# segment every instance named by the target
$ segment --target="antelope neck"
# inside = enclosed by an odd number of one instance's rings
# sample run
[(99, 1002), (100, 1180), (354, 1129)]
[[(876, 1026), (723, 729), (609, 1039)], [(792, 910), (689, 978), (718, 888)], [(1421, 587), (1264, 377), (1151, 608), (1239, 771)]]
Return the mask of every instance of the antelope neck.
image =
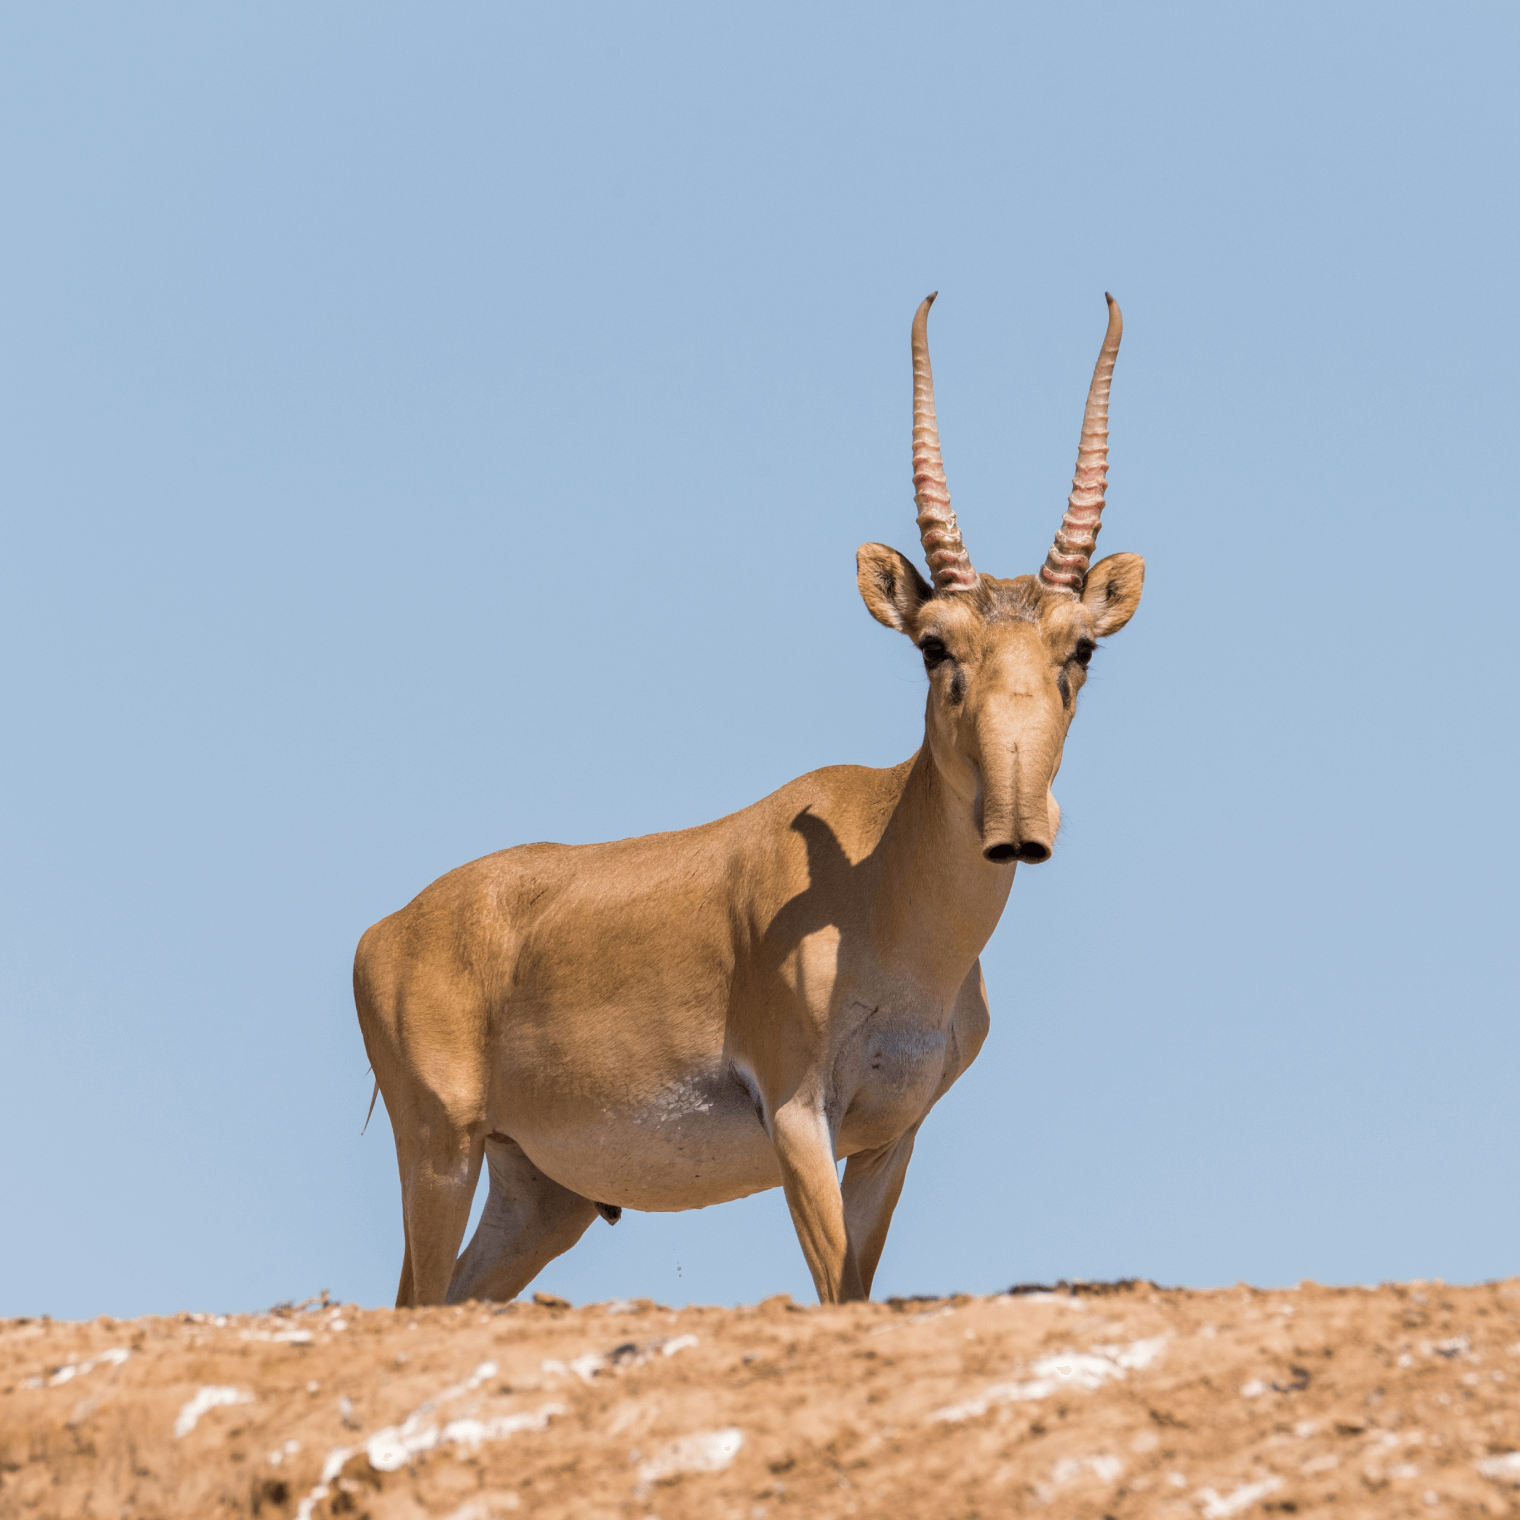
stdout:
[(900, 962), (916, 966), (916, 980), (930, 979), (952, 995), (960, 987), (997, 926), (1013, 882), (1014, 867), (989, 863), (983, 858), (980, 831), (974, 821), (970, 804), (951, 787), (933, 760), (927, 737), (916, 756), (880, 843), (881, 869), (873, 918), (877, 945), (890, 945)]

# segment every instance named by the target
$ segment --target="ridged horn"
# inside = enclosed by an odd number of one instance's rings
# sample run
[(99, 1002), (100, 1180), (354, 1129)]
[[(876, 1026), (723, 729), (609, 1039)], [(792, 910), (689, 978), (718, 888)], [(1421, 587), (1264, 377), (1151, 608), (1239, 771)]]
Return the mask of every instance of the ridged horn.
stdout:
[(936, 590), (961, 590), (975, 588), (979, 578), (970, 563), (951, 505), (941, 455), (927, 336), (928, 313), (938, 293), (931, 293), (919, 306), (912, 325), (913, 398), (912, 464), (921, 540)]
[(1083, 422), (1072, 492), (1060, 528), (1038, 576), (1046, 586), (1081, 594), (1092, 559), (1105, 500), (1107, 464), (1108, 408), (1112, 376), (1123, 328), (1122, 312), (1110, 294), (1104, 293), (1109, 308), (1108, 327), (1093, 374)]

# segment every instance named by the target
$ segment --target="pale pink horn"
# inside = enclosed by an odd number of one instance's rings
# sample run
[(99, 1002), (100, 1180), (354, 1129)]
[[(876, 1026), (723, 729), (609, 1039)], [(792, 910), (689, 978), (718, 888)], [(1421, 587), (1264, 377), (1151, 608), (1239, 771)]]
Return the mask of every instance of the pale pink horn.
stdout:
[(921, 539), (936, 590), (974, 589), (980, 580), (970, 563), (951, 504), (941, 457), (927, 335), (927, 318), (937, 291), (923, 300), (912, 323), (913, 401), (913, 435), (912, 464)]
[(1101, 525), (1100, 519), (1105, 502), (1107, 464), (1108, 410), (1111, 381), (1123, 328), (1121, 309), (1110, 295), (1104, 294), (1109, 308), (1108, 329), (1096, 364), (1085, 411), (1073, 487), (1061, 525), (1039, 575), (1045, 586), (1080, 594), (1083, 589)]

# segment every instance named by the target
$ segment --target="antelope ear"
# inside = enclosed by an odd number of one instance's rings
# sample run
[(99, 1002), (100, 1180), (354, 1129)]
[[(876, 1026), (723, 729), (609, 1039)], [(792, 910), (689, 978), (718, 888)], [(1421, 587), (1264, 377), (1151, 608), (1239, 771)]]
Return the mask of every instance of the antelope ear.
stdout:
[(883, 625), (910, 635), (920, 608), (933, 594), (929, 586), (908, 559), (896, 550), (879, 543), (861, 545), (857, 553), (857, 579), (860, 592), (868, 610)]
[(1094, 619), (1096, 636), (1104, 638), (1125, 626), (1139, 606), (1144, 578), (1144, 559), (1135, 554), (1119, 553), (1107, 557), (1092, 566), (1087, 576), (1081, 600)]

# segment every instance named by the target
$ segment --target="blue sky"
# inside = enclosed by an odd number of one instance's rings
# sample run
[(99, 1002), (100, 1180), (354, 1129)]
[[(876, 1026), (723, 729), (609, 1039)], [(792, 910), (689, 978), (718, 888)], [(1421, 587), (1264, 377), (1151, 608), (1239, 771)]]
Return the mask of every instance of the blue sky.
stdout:
[[(920, 740), (924, 677), (912, 648), (871, 621), (854, 590), (854, 548), (871, 539), (913, 550), (907, 326), (929, 289), (945, 467), (975, 563), (999, 575), (1035, 570), (1061, 514), (1108, 289), (1124, 304), (1103, 548), (1147, 556), (1147, 595), (1135, 622), (1097, 656), (1057, 789), (1067, 821), (1053, 862), (1021, 873), (985, 963), (995, 1025), (981, 1059), (925, 1126), (877, 1280), (877, 1293), (996, 1290), (1018, 1280), (1136, 1275), (1183, 1283), (1477, 1279), (1520, 1271), (1516, 885), (1514, 600), (1516, 15), (1512, 7), (1114, 6), (555, 7), (155, 6), (13, 8), (0, 23), (0, 528), (4, 909), (0, 1314), (251, 1308), (325, 1288), (369, 1304), (392, 1299), (401, 1247), (395, 1163), (384, 1113), (359, 1137), (370, 1089), (348, 985), (357, 936), (452, 865), (521, 840), (596, 840), (705, 822), (825, 763), (896, 764)], [(713, 1210), (596, 1225), (538, 1284), (571, 1297), (723, 1302), (812, 1289), (778, 1193)]]

